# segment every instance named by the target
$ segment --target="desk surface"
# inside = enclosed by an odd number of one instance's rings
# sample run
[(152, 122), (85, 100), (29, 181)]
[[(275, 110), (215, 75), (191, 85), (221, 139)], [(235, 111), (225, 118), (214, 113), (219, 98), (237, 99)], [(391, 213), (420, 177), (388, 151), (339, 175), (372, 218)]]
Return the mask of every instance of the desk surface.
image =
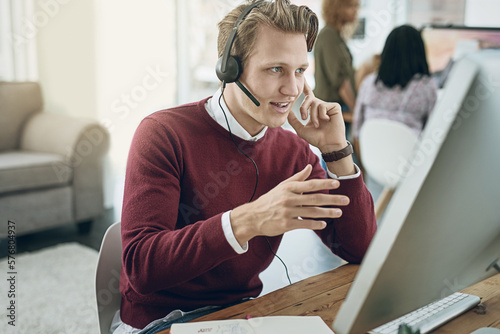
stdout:
[[(330, 328), (344, 300), (359, 267), (358, 265), (345, 265), (316, 276), (311, 277), (258, 298), (227, 308), (199, 318), (194, 321), (201, 321), (244, 318), (249, 314), (253, 317), (265, 316), (288, 315), (300, 316), (315, 315), (320, 316)], [(493, 327), (500, 328), (500, 273), (461, 291), (483, 298), (480, 305), (446, 324), (434, 332), (442, 334), (449, 333), (457, 334), (462, 333), (469, 333), (481, 327)], [(160, 333), (167, 334), (169, 329)]]

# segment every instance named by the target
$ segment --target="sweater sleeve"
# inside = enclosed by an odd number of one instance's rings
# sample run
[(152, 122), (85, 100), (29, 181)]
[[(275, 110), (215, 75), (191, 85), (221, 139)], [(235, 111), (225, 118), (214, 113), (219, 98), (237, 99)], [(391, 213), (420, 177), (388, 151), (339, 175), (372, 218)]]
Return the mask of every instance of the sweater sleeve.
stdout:
[(221, 213), (202, 221), (195, 222), (182, 227), (176, 226), (181, 195), (182, 161), (181, 143), (176, 137), (174, 131), (169, 131), (154, 119), (146, 118), (139, 126), (133, 138), (127, 164), (122, 219), (123, 266), (128, 279), (133, 289), (140, 294), (146, 294), (168, 288), (190, 280), (207, 272), (222, 262), (237, 255), (225, 238), (221, 222)]
[(328, 224), (326, 228), (320, 231), (316, 231), (325, 245), (330, 248), (332, 252), (347, 261), (353, 263), (360, 263), (363, 258), (370, 243), (376, 231), (377, 227), (372, 196), (364, 183), (362, 174), (358, 177), (351, 179), (340, 180), (340, 187), (330, 192), (333, 194), (339, 194), (348, 196), (350, 200), (349, 205), (340, 207), (342, 210), (342, 216), (336, 219), (327, 220)]

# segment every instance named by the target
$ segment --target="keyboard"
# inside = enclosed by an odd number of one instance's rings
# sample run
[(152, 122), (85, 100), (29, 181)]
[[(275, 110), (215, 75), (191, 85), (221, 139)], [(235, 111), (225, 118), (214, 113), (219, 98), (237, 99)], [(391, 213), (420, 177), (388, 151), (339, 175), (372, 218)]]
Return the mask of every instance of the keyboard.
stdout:
[(427, 333), (479, 304), (481, 299), (477, 296), (456, 292), (449, 296), (424, 306), (416, 310), (406, 314), (396, 319), (369, 331), (370, 334), (397, 334), (400, 325), (405, 324), (410, 326), (415, 332), (418, 328), (421, 334)]

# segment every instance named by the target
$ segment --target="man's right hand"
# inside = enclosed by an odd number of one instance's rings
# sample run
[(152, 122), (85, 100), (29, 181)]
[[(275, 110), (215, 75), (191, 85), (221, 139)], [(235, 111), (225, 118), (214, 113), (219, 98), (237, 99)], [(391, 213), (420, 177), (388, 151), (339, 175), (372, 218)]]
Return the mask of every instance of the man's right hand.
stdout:
[(340, 184), (338, 180), (328, 179), (317, 179), (307, 180), (312, 171), (312, 165), (307, 165), (304, 169), (282, 182), (274, 188), (254, 201), (240, 206), (231, 211), (230, 218), (233, 232), (238, 242), (243, 245), (255, 236), (276, 236), (295, 229), (303, 229), (320, 230), (326, 227), (326, 222), (313, 219), (339, 218), (342, 214), (341, 209), (330, 206), (344, 206), (348, 204), (349, 200), (348, 196), (317, 193), (318, 191), (336, 189)]

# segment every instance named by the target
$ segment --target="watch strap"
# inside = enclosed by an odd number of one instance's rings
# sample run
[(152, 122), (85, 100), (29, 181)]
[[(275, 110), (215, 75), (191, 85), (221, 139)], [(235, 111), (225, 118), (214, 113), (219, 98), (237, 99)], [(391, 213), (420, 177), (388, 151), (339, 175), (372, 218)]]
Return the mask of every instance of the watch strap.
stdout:
[(347, 143), (348, 145), (344, 148), (340, 150), (326, 153), (322, 153), (322, 157), (325, 162), (332, 162), (340, 160), (352, 154), (353, 153), (353, 149), (352, 145), (348, 140)]

